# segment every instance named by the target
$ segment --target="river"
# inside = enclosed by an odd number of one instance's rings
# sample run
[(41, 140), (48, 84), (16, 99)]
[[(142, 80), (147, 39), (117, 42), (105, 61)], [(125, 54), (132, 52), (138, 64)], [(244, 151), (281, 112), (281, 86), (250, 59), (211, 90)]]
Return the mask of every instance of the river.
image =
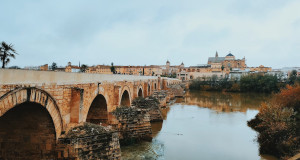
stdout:
[(266, 155), (259, 155), (259, 145), (256, 141), (257, 133), (247, 126), (247, 121), (255, 117), (258, 112), (258, 109), (261, 103), (269, 99), (271, 95), (248, 93), (232, 93), (210, 92), (190, 92), (186, 93), (185, 98), (180, 98), (168, 108), (163, 110), (164, 120), (163, 122), (152, 123), (153, 137), (152, 142), (143, 142), (133, 145), (121, 147), (123, 160), (127, 160), (131, 159), (138, 160), (150, 160), (154, 159), (163, 160), (247, 160), (277, 160), (274, 157)]

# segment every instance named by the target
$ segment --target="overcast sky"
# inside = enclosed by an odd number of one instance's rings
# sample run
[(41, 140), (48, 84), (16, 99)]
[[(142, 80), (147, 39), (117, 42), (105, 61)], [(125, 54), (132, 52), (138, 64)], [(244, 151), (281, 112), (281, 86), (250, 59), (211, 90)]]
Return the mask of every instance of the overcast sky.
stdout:
[(9, 65), (27, 66), (49, 64), (55, 62), (60, 66), (65, 66), (68, 62), (92, 65), (99, 64), (109, 64), (113, 62), (117, 65), (148, 65), (152, 64), (163, 65), (168, 59), (174, 65), (178, 65), (183, 61), (186, 66), (201, 64), (206, 64), (209, 56), (214, 56), (217, 50), (220, 56), (224, 56), (230, 52), (238, 58), (246, 57), (247, 66), (256, 66), (263, 65), (275, 68), (285, 67), (300, 66), (300, 0), (294, 0), (104, 0), (4, 0), (0, 0), (0, 41), (12, 43), (19, 54)]

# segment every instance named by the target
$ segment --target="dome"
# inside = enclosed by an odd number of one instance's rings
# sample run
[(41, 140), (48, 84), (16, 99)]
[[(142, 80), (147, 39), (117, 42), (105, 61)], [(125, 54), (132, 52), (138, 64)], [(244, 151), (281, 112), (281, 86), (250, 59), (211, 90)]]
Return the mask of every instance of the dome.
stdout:
[(233, 56), (235, 56), (230, 53), (226, 56)]

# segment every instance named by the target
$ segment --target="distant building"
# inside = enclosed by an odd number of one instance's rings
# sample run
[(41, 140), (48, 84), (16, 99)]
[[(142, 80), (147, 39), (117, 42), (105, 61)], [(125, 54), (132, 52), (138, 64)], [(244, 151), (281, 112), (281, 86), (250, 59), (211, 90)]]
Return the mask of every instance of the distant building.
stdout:
[(158, 66), (162, 69), (162, 75), (167, 76), (176, 75), (179, 71), (180, 73), (180, 69), (184, 68), (184, 64), (183, 62), (179, 65), (177, 65), (171, 66), (171, 64), (169, 60), (167, 60), (166, 65), (162, 65)]
[[(160, 66), (150, 65), (152, 66), (114, 66), (115, 68), (116, 74), (133, 75), (137, 75), (154, 76), (158, 76), (162, 75), (162, 70)], [(86, 72), (89, 73), (108, 74), (113, 74), (111, 71), (111, 66), (107, 65), (96, 65), (98, 66), (93, 66), (88, 68)]]
[(262, 65), (258, 66), (260, 67), (249, 67), (251, 73), (252, 72), (261, 72), (265, 73), (273, 71), (272, 70), (272, 68), (270, 67), (266, 67)]
[(211, 65), (200, 65), (196, 66), (192, 66), (183, 68), (177, 74), (177, 78), (181, 80), (191, 80), (199, 78), (204, 78), (204, 79), (208, 77), (212, 77), (213, 75), (217, 75), (219, 77), (224, 77), (222, 76), (226, 74), (223, 72), (218, 71), (213, 71)]
[(48, 64), (46, 64), (41, 66), (40, 65), (39, 70), (45, 71), (48, 71), (49, 67), (48, 68)]
[(258, 67), (248, 67), (247, 68), (245, 56), (243, 59), (237, 59), (234, 55), (230, 53), (228, 54), (224, 57), (219, 57), (218, 52), (216, 52), (215, 57), (209, 57), (208, 60), (207, 64), (180, 68), (179, 72), (177, 72), (177, 78), (183, 80), (191, 80), (199, 78), (204, 80), (214, 76), (216, 76), (219, 78), (224, 78), (226, 77), (232, 79), (240, 79), (242, 75), (246, 75), (250, 73), (267, 73), (272, 71), (272, 68), (261, 65)]
[(65, 69), (65, 72), (80, 72), (80, 66), (76, 66), (71, 64), (71, 62), (68, 62), (68, 64)]
[[(185, 67), (183, 62), (179, 65), (175, 65), (171, 66), (170, 60), (167, 60), (165, 65), (136, 66), (115, 66), (115, 74), (133, 75), (158, 76), (176, 77), (181, 80), (191, 80), (199, 78), (204, 80), (215, 76), (218, 78), (225, 78), (240, 79), (244, 75), (251, 73), (268, 73), (273, 74), (271, 67), (266, 67), (262, 65), (258, 67), (247, 67), (245, 57), (241, 59), (237, 59), (231, 52), (224, 57), (220, 57), (217, 51), (215, 55), (216, 56), (208, 58), (207, 64)], [(86, 68), (86, 73), (107, 74), (112, 74), (110, 65), (97, 65)], [(75, 72), (80, 72), (80, 66), (72, 65), (70, 61), (66, 67), (57, 68), (56, 71)], [(49, 67), (45, 65), (39, 68), (39, 70), (44, 70)], [(300, 75), (300, 70), (298, 70), (297, 74)], [(288, 75), (288, 71), (286, 74)]]
[(234, 68), (238, 68), (239, 69), (244, 70), (247, 66), (245, 62), (245, 57), (242, 59), (236, 59), (234, 55), (230, 53), (224, 57), (220, 57), (218, 56), (218, 52), (216, 52), (215, 57), (210, 57), (208, 58), (208, 62), (207, 64), (211, 65), (212, 71), (213, 72), (220, 72), (222, 71), (228, 73)]
[(29, 70), (40, 70), (40, 66), (26, 66), (22, 69)]
[(209, 57), (208, 60), (207, 64), (195, 66), (185, 67), (181, 68), (179, 72), (177, 74), (177, 78), (183, 80), (191, 80), (199, 78), (201, 79), (205, 79), (213, 76), (217, 76), (219, 78), (228, 77), (229, 73), (233, 70), (245, 70), (247, 67), (245, 58), (241, 59), (236, 59), (235, 56), (230, 53), (225, 57), (219, 57), (218, 52), (216, 52), (215, 57)]
[(96, 66), (88, 67), (86, 71), (86, 73), (91, 73), (106, 74), (112, 74), (110, 66), (106, 65), (98, 65)]

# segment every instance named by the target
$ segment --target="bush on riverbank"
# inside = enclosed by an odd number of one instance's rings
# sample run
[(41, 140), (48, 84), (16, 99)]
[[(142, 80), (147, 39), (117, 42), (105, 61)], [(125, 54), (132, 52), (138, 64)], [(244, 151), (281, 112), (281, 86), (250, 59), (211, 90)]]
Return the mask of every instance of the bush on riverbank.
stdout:
[(205, 81), (203, 81), (199, 78), (194, 80), (190, 82), (189, 89), (191, 90), (195, 90), (212, 91), (220, 91), (224, 90), (229, 91), (239, 91), (239, 87), (235, 87), (238, 85), (237, 81), (232, 81), (227, 78), (222, 78), (218, 80), (213, 78), (211, 78)]
[(248, 125), (260, 133), (257, 140), (260, 145), (260, 152), (263, 154), (271, 154), (283, 158), (292, 156), (300, 151), (300, 94), (300, 85), (294, 86), (289, 86), (288, 85), (286, 89), (282, 89), (280, 93), (276, 94), (272, 100), (268, 103), (263, 103), (260, 108), (259, 112), (253, 120), (248, 121)]
[(217, 78), (213, 78), (213, 77), (205, 81), (201, 81), (201, 79), (197, 79), (193, 80), (190, 84), (189, 89), (194, 90), (214, 91), (218, 91), (239, 92), (261, 92), (265, 93), (278, 92), (280, 87), (284, 87), (284, 83), (283, 85), (278, 81), (277, 76), (269, 75), (253, 74), (249, 74), (251, 75), (242, 76), (240, 80), (240, 81), (228, 79), (229, 78), (222, 78), (218, 80)]
[(253, 74), (249, 74), (251, 75), (242, 76), (240, 82), (240, 90), (244, 92), (262, 92), (266, 93), (277, 92), (279, 91), (279, 84), (278, 79), (276, 75), (269, 75)]

